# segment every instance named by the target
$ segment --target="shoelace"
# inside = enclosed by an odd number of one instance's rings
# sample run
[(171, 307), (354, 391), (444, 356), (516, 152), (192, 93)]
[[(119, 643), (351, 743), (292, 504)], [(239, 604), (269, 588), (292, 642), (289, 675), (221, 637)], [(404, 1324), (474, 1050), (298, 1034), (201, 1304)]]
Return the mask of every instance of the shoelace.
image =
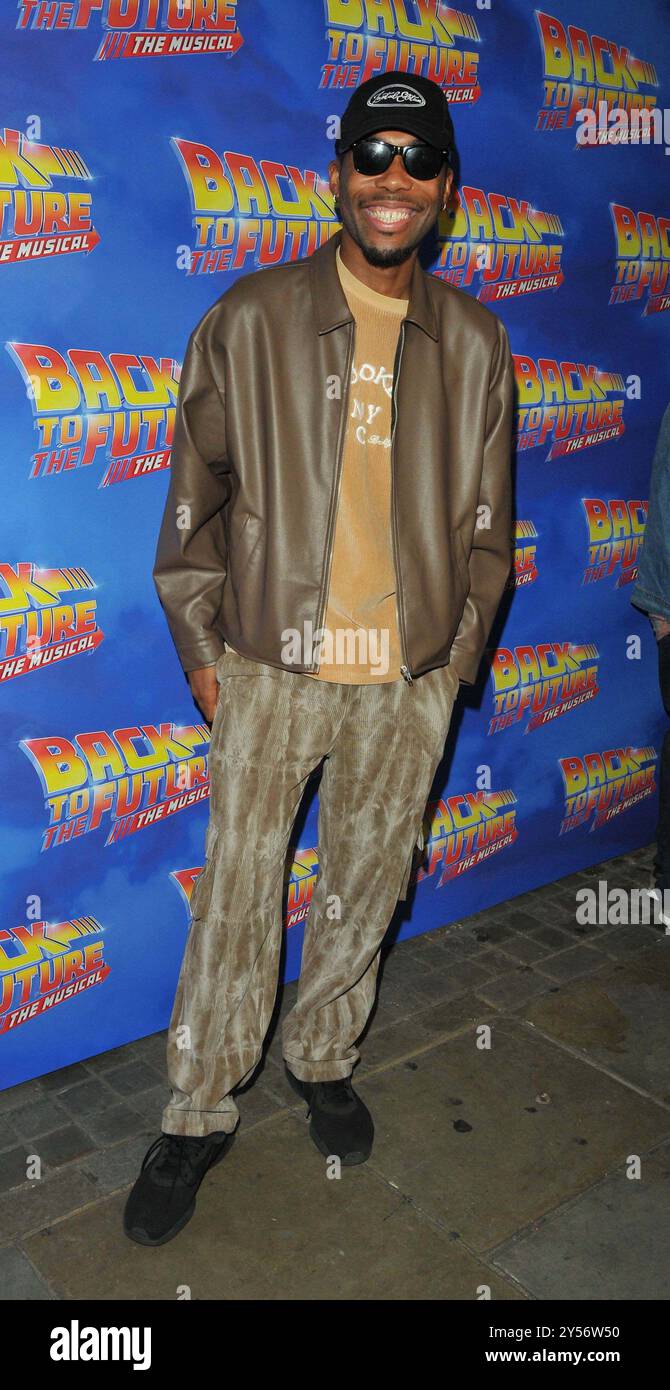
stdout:
[(350, 1078), (344, 1078), (329, 1082), (316, 1082), (317, 1088), (316, 1093), (319, 1099), (335, 1105), (349, 1106), (355, 1098)]
[(164, 1176), (173, 1175), (173, 1185), (180, 1176), (184, 1182), (189, 1183), (195, 1174), (197, 1162), (209, 1140), (207, 1136), (200, 1139), (192, 1139), (188, 1145), (184, 1144), (182, 1136), (170, 1134), (161, 1134), (152, 1144), (146, 1154), (142, 1164), (142, 1170), (149, 1164), (161, 1145), (165, 1146), (154, 1166)]

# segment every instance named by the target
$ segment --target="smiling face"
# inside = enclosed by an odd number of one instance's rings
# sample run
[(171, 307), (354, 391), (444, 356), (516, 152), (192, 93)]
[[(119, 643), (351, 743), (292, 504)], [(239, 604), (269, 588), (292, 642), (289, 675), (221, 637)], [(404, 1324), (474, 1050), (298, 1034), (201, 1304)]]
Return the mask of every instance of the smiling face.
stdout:
[[(380, 267), (398, 265), (409, 258), (433, 226), (451, 190), (453, 174), (445, 163), (436, 178), (429, 180), (414, 179), (406, 170), (401, 155), (396, 155), (386, 171), (377, 175), (362, 175), (354, 167), (352, 151), (348, 150), (340, 159), (332, 161), (329, 166), (329, 185), (332, 193), (339, 198), (339, 214), (342, 224), (370, 264)], [(417, 143), (417, 136), (398, 130), (383, 130), (374, 133), (380, 138), (401, 146)]]

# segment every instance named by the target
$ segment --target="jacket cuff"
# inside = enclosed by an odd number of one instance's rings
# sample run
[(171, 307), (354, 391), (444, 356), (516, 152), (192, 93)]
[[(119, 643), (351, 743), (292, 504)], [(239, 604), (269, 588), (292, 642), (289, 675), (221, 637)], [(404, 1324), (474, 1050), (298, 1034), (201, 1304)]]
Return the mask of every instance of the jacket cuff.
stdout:
[(450, 663), (458, 676), (459, 680), (467, 684), (475, 684), (482, 656), (475, 653), (470, 653), (455, 646), (451, 648)]
[(215, 665), (225, 650), (225, 643), (213, 634), (208, 638), (203, 640), (201, 644), (197, 645), (192, 644), (187, 647), (180, 646), (177, 648), (180, 661), (185, 672), (187, 673), (193, 670)]
[(652, 625), (656, 639), (659, 640), (670, 633), (670, 623), (666, 617), (662, 615), (654, 613), (648, 615)]

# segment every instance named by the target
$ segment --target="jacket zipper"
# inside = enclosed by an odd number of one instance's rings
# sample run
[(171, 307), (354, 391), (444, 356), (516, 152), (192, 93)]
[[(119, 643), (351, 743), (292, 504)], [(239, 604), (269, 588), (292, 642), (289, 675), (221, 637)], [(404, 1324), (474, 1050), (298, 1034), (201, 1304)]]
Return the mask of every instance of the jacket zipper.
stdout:
[[(327, 557), (327, 568), (316, 631), (320, 632), (325, 612), (331, 574), (334, 545), (333, 541), (335, 525), (338, 511), (341, 486), (344, 437), (350, 391), (350, 380), (356, 331), (355, 319), (352, 324), (347, 353), (345, 372), (345, 390), (340, 417), (336, 465), (337, 473), (335, 485), (335, 503), (332, 507), (326, 544)], [(321, 664), (312, 668), (318, 672)]]
[(397, 419), (396, 390), (404, 341), (405, 319), (401, 321), (399, 340), (394, 365), (394, 374), (392, 392), (391, 474), (392, 532), (393, 553), (396, 578), (397, 607), (403, 663), (400, 668), (403, 678), (409, 685), (414, 682), (407, 660), (406, 637), (398, 558), (396, 497), (395, 480), (395, 455), (394, 444)]

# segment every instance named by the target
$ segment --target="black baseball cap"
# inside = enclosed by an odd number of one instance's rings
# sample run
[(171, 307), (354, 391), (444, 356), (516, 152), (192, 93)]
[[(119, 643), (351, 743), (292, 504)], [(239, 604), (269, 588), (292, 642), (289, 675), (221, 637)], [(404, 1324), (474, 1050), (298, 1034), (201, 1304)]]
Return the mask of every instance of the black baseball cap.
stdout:
[(361, 84), (354, 92), (341, 118), (339, 138), (335, 142), (336, 154), (342, 155), (361, 137), (383, 129), (408, 131), (427, 143), (447, 152), (447, 162), (452, 163), (455, 141), (453, 125), (445, 93), (438, 84), (427, 78), (398, 71), (379, 73)]

